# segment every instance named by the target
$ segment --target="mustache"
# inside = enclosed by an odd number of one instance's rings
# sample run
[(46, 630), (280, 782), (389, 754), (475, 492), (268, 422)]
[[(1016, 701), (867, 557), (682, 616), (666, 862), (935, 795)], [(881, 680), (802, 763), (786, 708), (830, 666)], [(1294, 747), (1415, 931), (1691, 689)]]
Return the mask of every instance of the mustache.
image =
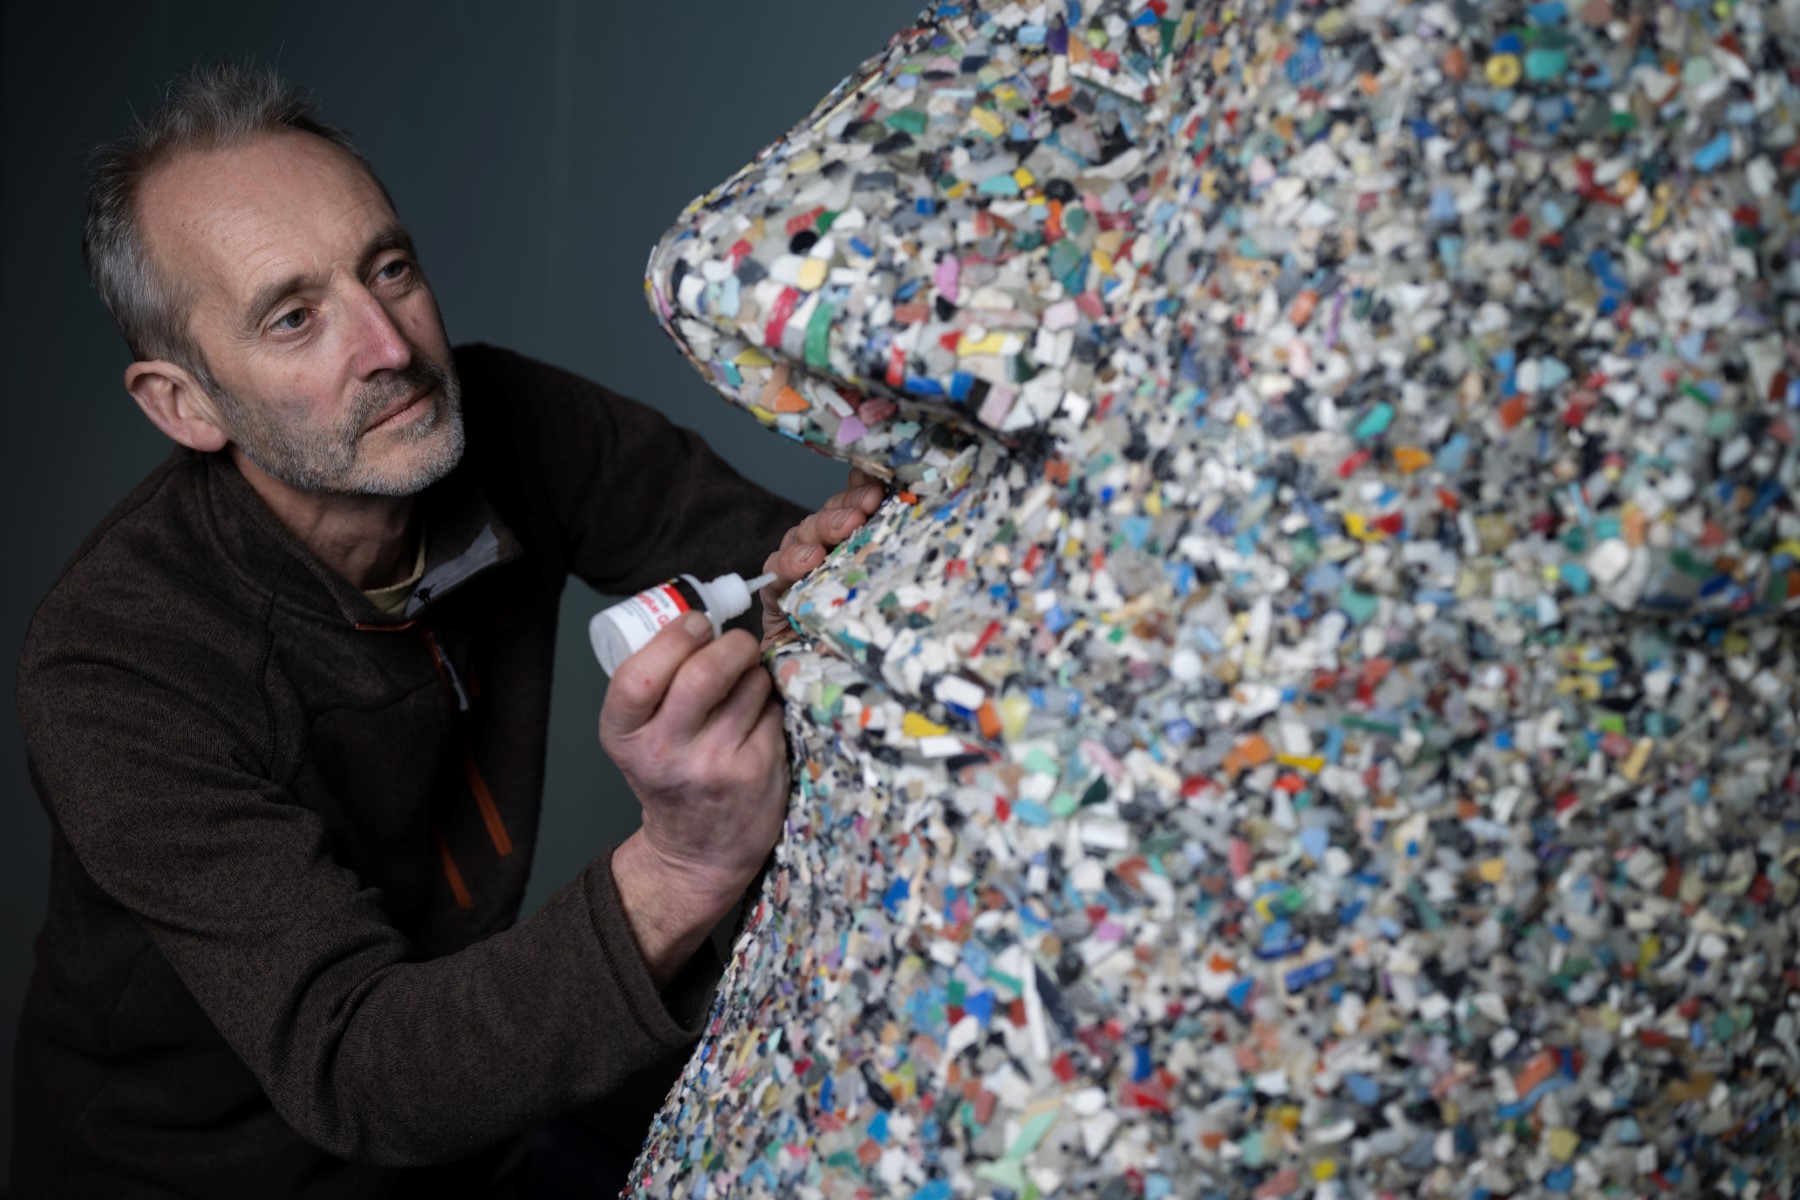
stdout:
[(450, 381), (449, 372), (434, 360), (416, 355), (406, 366), (367, 385), (358, 393), (354, 416), (354, 428), (361, 429), (380, 412), (397, 401), (416, 394), (423, 390), (437, 390), (447, 395)]

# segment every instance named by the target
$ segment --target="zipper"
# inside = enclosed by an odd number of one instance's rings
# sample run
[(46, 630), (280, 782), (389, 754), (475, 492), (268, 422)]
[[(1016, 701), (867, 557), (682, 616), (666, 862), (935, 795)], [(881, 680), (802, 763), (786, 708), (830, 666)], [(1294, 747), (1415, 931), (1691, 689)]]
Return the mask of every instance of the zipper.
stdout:
[[(458, 711), (459, 749), (466, 781), (496, 852), (502, 857), (510, 856), (514, 847), (476, 758), (470, 732), (470, 693), (435, 632), (414, 619), (399, 625), (355, 624), (358, 631), (385, 632), (416, 631), (429, 649), (441, 680), (449, 691)], [(464, 909), (472, 908), (472, 896), (458, 868), (439, 824), (435, 829), (441, 866), (457, 904)]]
[(459, 723), (461, 734), (459, 741), (465, 776), (496, 852), (503, 858), (512, 854), (513, 847), (489, 788), (479, 767), (469, 735), (469, 693), (435, 632), (421, 625), (420, 630), (429, 645), (442, 677), (454, 696), (462, 719)]
[(419, 630), (433, 656), (441, 677), (452, 693), (460, 713), (466, 714), (470, 709), (469, 698), (458, 673), (434, 631), (421, 626)]
[(466, 910), (472, 908), (472, 897), (450, 851), (441, 824), (434, 823), (434, 833), (443, 872), (451, 888), (453, 896), (458, 906)]

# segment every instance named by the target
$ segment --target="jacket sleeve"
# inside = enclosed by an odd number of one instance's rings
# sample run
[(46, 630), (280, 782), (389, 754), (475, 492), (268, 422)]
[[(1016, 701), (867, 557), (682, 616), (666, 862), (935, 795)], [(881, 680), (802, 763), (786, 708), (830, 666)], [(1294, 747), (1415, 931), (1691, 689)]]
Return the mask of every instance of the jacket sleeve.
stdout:
[[(605, 594), (630, 594), (684, 572), (706, 578), (732, 570), (750, 578), (807, 510), (743, 478), (690, 430), (676, 426), (655, 410), (573, 374), (495, 347), (464, 347), (457, 360), (464, 372), (487, 372), (494, 391), (507, 397), (504, 441), (518, 448), (522, 474), (534, 481), (571, 571)], [(768, 436), (745, 417), (746, 436)], [(486, 431), (470, 426), (471, 444)]]
[(703, 956), (660, 996), (637, 953), (603, 854), (529, 920), (456, 953), (425, 961), (389, 920), (380, 895), (338, 860), (321, 820), (269, 779), (254, 739), (222, 698), (196, 697), (114, 662), (29, 655), (19, 691), (21, 717), (35, 777), (58, 825), (94, 882), (134, 915), (285, 1120), (308, 1141), (339, 1157), (397, 1167), (457, 1160), (556, 1113), (584, 1104), (687, 1051), (700, 1032), (713, 979)]

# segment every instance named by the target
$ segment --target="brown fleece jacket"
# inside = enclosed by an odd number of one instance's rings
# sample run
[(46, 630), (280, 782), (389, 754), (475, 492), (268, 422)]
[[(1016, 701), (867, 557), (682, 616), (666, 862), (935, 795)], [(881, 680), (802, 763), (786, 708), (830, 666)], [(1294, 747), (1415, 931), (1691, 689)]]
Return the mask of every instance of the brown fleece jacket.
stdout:
[(19, 1037), (13, 1179), (18, 1195), (387, 1196), (418, 1189), (417, 1167), (468, 1158), (549, 1116), (655, 1080), (663, 1087), (699, 1030), (714, 972), (698, 962), (660, 996), (641, 960), (602, 855), (528, 920), (515, 924), (536, 841), (559, 592), (571, 572), (607, 593), (629, 593), (679, 573), (754, 572), (803, 511), (741, 479), (686, 430), (585, 380), (491, 346), (458, 349), (469, 448), (461, 466), (421, 498), (428, 536), (426, 573), (403, 614), (388, 617), (312, 555), (259, 500), (226, 457), (177, 451), (91, 534), (37, 612), (23, 655), (17, 695), (34, 781), (54, 827), (49, 911)]

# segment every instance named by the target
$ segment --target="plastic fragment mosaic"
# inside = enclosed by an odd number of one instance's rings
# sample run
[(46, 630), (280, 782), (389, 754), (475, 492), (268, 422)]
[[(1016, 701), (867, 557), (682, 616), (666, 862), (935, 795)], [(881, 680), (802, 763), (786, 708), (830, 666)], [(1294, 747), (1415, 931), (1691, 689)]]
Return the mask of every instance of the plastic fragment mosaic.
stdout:
[(788, 829), (723, 981), (710, 1027), (634, 1169), (636, 1193), (671, 1197), (1316, 1197), (1791, 1196), (1800, 1191), (1800, 794), (1795, 772), (1800, 590), (1800, 5), (1611, 0), (1188, 4), (1178, 0), (1023, 3), (934, 4), (751, 165), (693, 205), (652, 256), (648, 288), (659, 317), (707, 378), (768, 428), (890, 478), (895, 494), (788, 602), (799, 639), (774, 659), (797, 765)]

